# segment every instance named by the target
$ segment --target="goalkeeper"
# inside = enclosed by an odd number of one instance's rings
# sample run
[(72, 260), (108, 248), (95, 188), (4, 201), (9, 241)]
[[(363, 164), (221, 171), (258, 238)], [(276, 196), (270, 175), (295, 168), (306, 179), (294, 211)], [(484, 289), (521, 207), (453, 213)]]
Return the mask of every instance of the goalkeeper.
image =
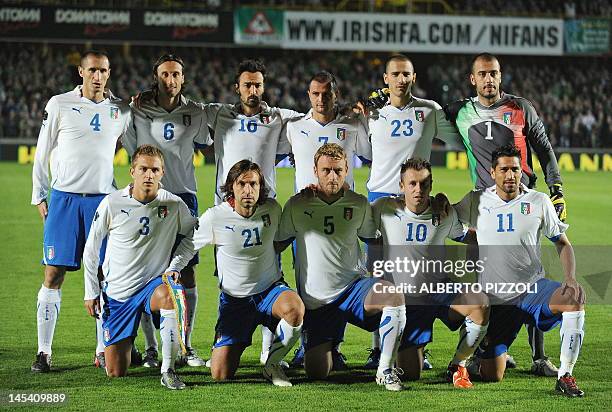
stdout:
[[(448, 119), (455, 124), (461, 136), (467, 152), (471, 177), (477, 189), (484, 189), (495, 184), (490, 174), (491, 166), (491, 157), (494, 150), (507, 144), (515, 144), (521, 150), (522, 183), (529, 188), (535, 188), (536, 176), (532, 168), (531, 151), (535, 151), (544, 172), (546, 183), (550, 191), (550, 196), (559, 219), (565, 222), (567, 214), (560, 173), (554, 152), (545, 130), (544, 124), (537, 114), (532, 104), (527, 99), (501, 92), (501, 70), (499, 60), (491, 54), (483, 53), (472, 58), (470, 78), (471, 84), (476, 88), (477, 96), (457, 101), (446, 106), (445, 111)], [(557, 368), (545, 357), (543, 333), (532, 326), (528, 326), (529, 338), (533, 361), (531, 370), (533, 374), (543, 376), (557, 376)]]

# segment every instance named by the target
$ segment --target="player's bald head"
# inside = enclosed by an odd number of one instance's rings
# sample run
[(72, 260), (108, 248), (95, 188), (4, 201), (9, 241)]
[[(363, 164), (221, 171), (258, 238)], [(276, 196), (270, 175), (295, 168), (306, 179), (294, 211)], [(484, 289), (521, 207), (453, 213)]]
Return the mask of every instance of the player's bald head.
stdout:
[(470, 70), (471, 73), (475, 73), (475, 68), (476, 64), (480, 62), (493, 63), (497, 63), (500, 72), (501, 70), (501, 65), (499, 60), (495, 55), (488, 53), (481, 53), (475, 56), (474, 56), (472, 60), (471, 59)]
[(98, 59), (105, 59), (109, 66), (109, 60), (108, 56), (105, 52), (97, 50), (88, 50), (84, 52), (81, 56), (80, 62), (80, 66), (84, 68), (87, 66), (88, 59), (91, 57)]
[(389, 71), (389, 67), (391, 63), (396, 62), (408, 63), (412, 69), (413, 72), (414, 70), (414, 66), (412, 62), (406, 55), (402, 54), (394, 54), (386, 61), (385, 66), (385, 72), (388, 73)]

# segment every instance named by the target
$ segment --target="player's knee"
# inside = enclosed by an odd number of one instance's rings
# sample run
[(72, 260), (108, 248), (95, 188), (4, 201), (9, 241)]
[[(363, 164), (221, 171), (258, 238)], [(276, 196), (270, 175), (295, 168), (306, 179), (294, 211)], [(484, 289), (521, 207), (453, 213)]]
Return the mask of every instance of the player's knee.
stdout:
[(156, 289), (154, 296), (156, 303), (155, 305), (157, 309), (161, 309), (170, 310), (174, 309), (174, 306), (172, 298), (167, 288), (163, 285), (162, 285)]
[(493, 371), (486, 371), (481, 368), (480, 375), (481, 375), (481, 379), (486, 382), (500, 382), (502, 381), (504, 377), (505, 371), (501, 371), (497, 370)]
[(185, 267), (181, 272), (181, 278), (180, 282), (184, 287), (188, 289), (196, 287), (195, 272), (193, 267)]
[(106, 372), (108, 377), (111, 378), (118, 378), (125, 377), (127, 374), (127, 369), (119, 367), (114, 367), (111, 365), (107, 365), (106, 368)]
[(232, 379), (234, 377), (234, 373), (226, 368), (222, 367), (217, 367), (215, 368), (211, 368), (211, 376), (213, 380), (218, 381), (224, 381)]
[(380, 299), (380, 303), (384, 306), (390, 306), (394, 307), (406, 305), (405, 304), (404, 294), (395, 291), (395, 285), (388, 281), (382, 280), (380, 282), (380, 286), (374, 289), (375, 295), (373, 303), (376, 304), (376, 300)]
[(303, 321), (305, 310), (304, 304), (299, 300), (290, 305), (289, 305), (282, 315), (283, 319), (293, 327), (297, 326), (303, 323)]
[(329, 366), (322, 364), (317, 365), (310, 362), (305, 362), (305, 371), (308, 378), (312, 380), (323, 380), (327, 379), (329, 375), (331, 370), (331, 366)]
[(54, 289), (60, 288), (63, 282), (66, 270), (65, 267), (59, 266), (51, 266), (49, 265), (45, 267), (44, 282), (45, 287), (49, 288)]

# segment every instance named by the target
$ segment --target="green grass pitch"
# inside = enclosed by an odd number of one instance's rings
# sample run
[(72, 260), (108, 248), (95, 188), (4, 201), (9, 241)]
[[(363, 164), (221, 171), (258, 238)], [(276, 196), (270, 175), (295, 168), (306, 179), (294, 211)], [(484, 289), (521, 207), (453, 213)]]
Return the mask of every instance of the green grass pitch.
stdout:
[[(410, 384), (411, 390), (399, 393), (389, 393), (375, 384), (372, 373), (361, 369), (370, 341), (370, 334), (350, 326), (342, 348), (352, 369), (349, 373), (334, 373), (328, 382), (308, 382), (302, 371), (290, 371), (294, 388), (277, 388), (264, 381), (258, 361), (260, 346), (259, 330), (253, 337), (254, 345), (245, 352), (236, 380), (230, 383), (213, 383), (207, 369), (184, 368), (179, 371), (189, 387), (187, 391), (171, 392), (160, 386), (158, 371), (141, 368), (130, 369), (128, 378), (109, 380), (102, 371), (92, 367), (95, 329), (83, 306), (83, 270), (68, 274), (63, 287), (63, 301), (54, 341), (53, 372), (49, 374), (32, 374), (29, 369), (36, 350), (36, 295), (42, 281), (41, 251), (42, 225), (35, 208), (30, 205), (32, 167), (0, 162), (0, 183), (4, 193), (0, 206), (0, 277), (3, 286), (0, 291), (0, 389), (3, 407), (7, 407), (6, 396), (7, 392), (66, 393), (69, 398), (66, 408), (77, 410), (258, 410), (472, 410), (559, 410), (610, 410), (612, 406), (612, 381), (608, 374), (612, 359), (611, 306), (594, 305), (587, 308), (585, 343), (574, 372), (586, 398), (571, 400), (554, 394), (555, 379), (529, 376), (530, 356), (525, 330), (521, 333), (510, 350), (520, 366), (508, 372), (504, 381), (496, 384), (477, 383), (472, 391), (460, 391), (443, 382), (442, 374), (456, 346), (456, 334), (447, 331), (443, 325), (436, 323), (433, 343), (429, 345), (435, 369), (424, 372), (420, 382)], [(612, 180), (608, 173), (564, 172), (566, 196), (569, 208), (570, 238), (575, 245), (612, 245), (612, 237), (609, 233)], [(216, 281), (212, 276), (212, 250), (208, 248), (201, 252), (201, 263), (197, 268), (200, 299), (193, 343), (202, 356), (207, 356), (213, 336), (218, 296)], [(435, 168), (434, 173), (434, 191), (445, 191), (454, 202), (470, 189), (468, 172)], [(211, 165), (198, 169), (200, 212), (211, 205), (214, 171)], [(282, 203), (291, 195), (293, 170), (281, 168), (278, 172), (279, 199)], [(559, 335), (557, 328), (546, 335), (546, 351), (558, 365)], [(356, 172), (357, 190), (363, 192), (368, 169), (361, 169)], [(121, 186), (129, 181), (128, 168), (116, 168), (116, 177)], [(290, 255), (285, 251), (283, 264), (288, 280), (293, 283)], [(140, 336), (136, 342), (142, 350), (143, 342)]]

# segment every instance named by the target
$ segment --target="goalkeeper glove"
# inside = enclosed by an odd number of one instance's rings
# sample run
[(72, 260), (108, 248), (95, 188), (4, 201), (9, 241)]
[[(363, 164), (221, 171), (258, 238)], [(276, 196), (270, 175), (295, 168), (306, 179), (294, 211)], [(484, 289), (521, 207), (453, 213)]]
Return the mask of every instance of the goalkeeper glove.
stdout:
[(562, 185), (560, 184), (555, 184), (550, 187), (550, 198), (552, 202), (556, 212), (559, 218), (562, 222), (565, 222), (567, 215), (567, 211), (565, 199), (564, 200)]
[(372, 92), (369, 97), (365, 101), (366, 107), (379, 109), (383, 107), (387, 103), (390, 92), (389, 88), (379, 88)]

